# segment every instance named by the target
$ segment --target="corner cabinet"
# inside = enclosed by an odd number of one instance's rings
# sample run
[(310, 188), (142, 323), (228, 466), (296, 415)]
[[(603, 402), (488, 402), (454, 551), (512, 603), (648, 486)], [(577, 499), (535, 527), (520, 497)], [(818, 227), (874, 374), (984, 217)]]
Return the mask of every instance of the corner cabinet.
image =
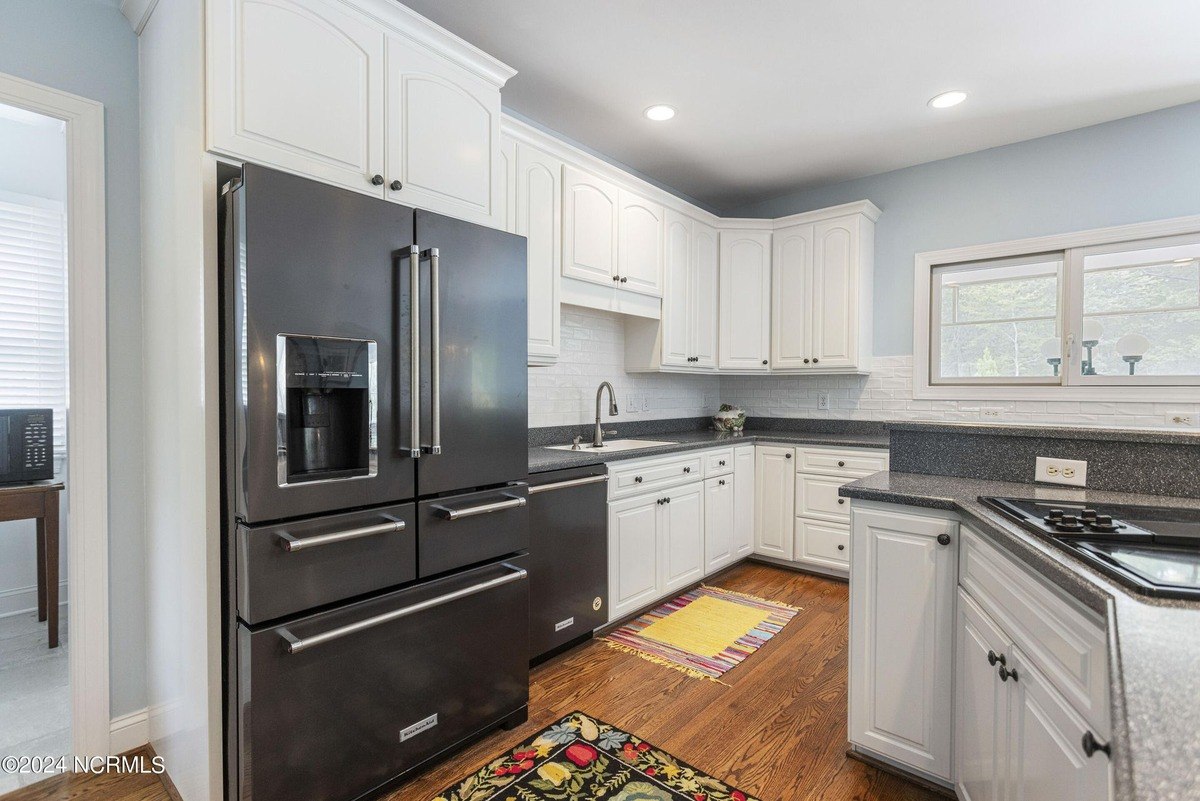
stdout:
[(727, 229), (720, 231), (720, 278), (719, 367), (724, 370), (755, 372), (767, 372), (769, 368), (771, 309), (771, 234), (770, 230)]
[(502, 167), (499, 139), (500, 89), (514, 71), (404, 8), (376, 0), (351, 3), (332, 0), (208, 0), (207, 8), (207, 145), (211, 151), (292, 172), (390, 200), (503, 228)]
[(852, 511), (851, 538), (850, 617), (849, 738), (854, 747), (902, 763), (929, 777), (945, 782), (951, 779), (954, 643), (958, 524), (951, 516), (919, 514), (856, 504)]

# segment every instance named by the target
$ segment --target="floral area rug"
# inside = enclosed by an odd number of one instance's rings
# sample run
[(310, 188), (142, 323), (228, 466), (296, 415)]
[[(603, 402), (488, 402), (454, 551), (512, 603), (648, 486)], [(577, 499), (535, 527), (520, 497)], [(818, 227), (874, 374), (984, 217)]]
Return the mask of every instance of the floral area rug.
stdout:
[(508, 754), (495, 759), (480, 771), (442, 792), (434, 801), (624, 801), (759, 801), (690, 766), (633, 735), (576, 711)]
[(719, 588), (702, 586), (662, 605), (608, 634), (604, 641), (610, 646), (686, 673), (690, 676), (718, 681), (722, 675), (745, 660), (779, 632), (799, 611), (797, 607)]

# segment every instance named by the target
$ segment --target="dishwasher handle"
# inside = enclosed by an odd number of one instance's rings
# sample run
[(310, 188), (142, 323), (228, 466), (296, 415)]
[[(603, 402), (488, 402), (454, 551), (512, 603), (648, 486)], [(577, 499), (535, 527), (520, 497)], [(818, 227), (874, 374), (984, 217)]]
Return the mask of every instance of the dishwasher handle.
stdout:
[(588, 485), (596, 483), (606, 483), (608, 479), (607, 473), (602, 475), (590, 476), (547, 484), (529, 487), (528, 491), (530, 495), (574, 487)]

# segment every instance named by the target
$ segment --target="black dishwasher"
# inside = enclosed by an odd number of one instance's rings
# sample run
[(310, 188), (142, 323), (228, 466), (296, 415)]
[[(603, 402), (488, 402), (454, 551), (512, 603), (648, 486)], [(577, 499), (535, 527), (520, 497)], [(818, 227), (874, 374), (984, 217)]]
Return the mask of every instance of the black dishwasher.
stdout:
[(528, 504), (530, 541), (528, 563), (530, 618), (530, 657), (532, 662), (576, 639), (583, 638), (607, 621), (608, 558), (607, 551), (607, 475), (605, 466), (601, 464), (530, 475)]

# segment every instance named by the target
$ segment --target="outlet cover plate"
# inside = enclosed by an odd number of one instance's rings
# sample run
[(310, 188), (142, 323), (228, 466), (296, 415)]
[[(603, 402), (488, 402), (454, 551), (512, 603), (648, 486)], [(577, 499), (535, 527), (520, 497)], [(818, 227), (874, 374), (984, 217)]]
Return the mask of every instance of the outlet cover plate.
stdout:
[(818, 410), (829, 410), (831, 406), (831, 397), (829, 392), (819, 392), (817, 396), (817, 406)]
[(1085, 487), (1087, 475), (1087, 462), (1083, 460), (1072, 460), (1038, 456), (1036, 460), (1035, 473), (1035, 481), (1073, 486)]

